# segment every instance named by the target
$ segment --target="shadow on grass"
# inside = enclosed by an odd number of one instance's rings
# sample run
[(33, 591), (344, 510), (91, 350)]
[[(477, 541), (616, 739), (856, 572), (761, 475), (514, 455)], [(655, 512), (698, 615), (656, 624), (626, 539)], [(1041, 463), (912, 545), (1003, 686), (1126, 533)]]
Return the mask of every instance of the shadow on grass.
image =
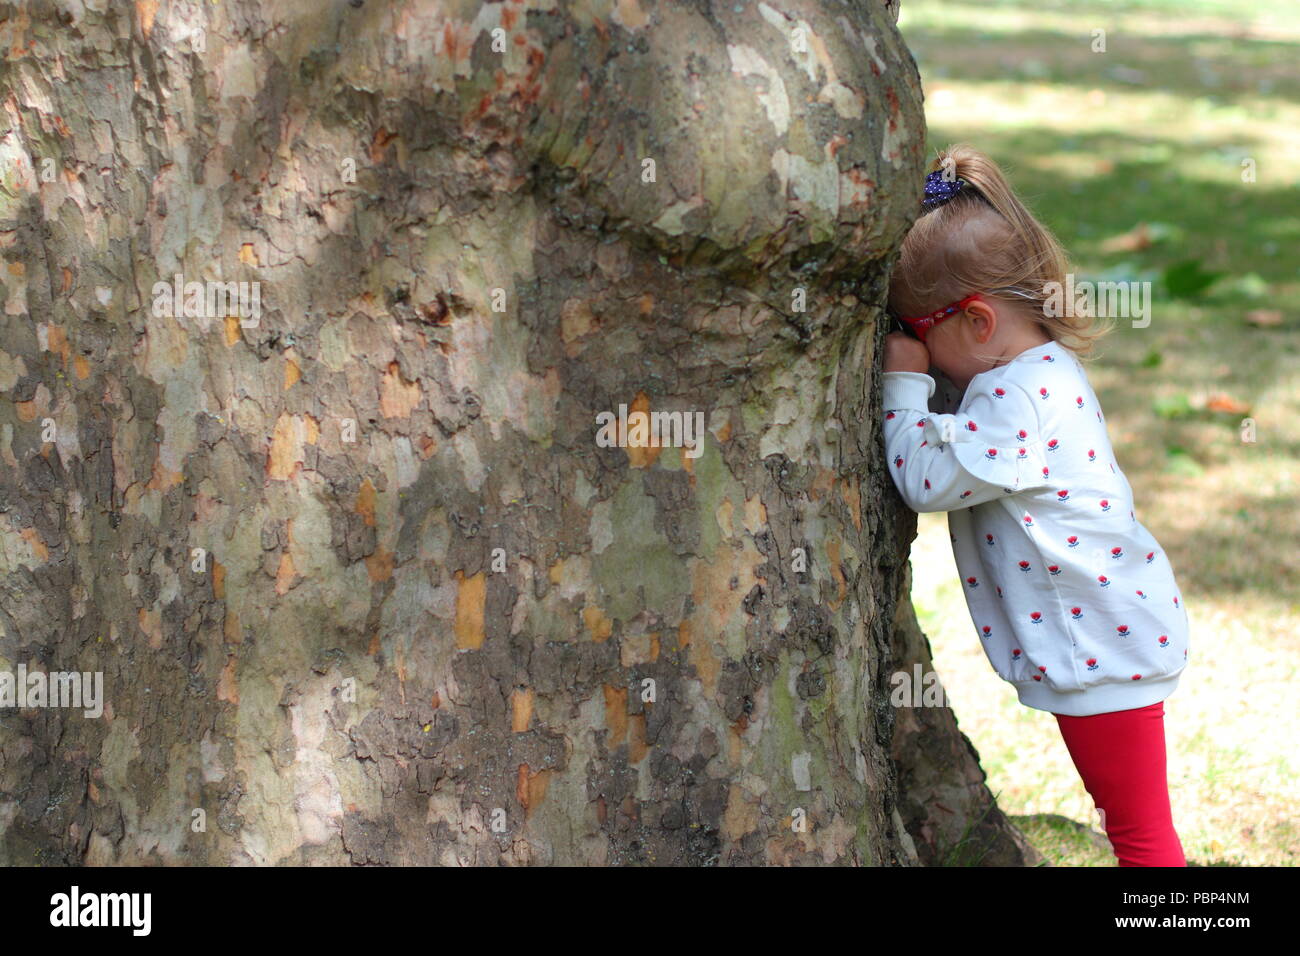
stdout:
[[(1037, 28), (999, 32), (933, 26), (924, 22), (904, 28), (904, 37), (924, 73), (945, 80), (976, 81), (1018, 81), (1126, 92), (1164, 92), (1193, 99), (1204, 98), (1229, 105), (1264, 96), (1294, 101), (1300, 97), (1300, 74), (1295, 69), (1295, 44), (1288, 41), (1195, 32), (1173, 36), (1129, 33), (1114, 29), (1112, 12), (1103, 8), (1090, 12), (1070, 11), (1080, 26), (1076, 34)], [(1093, 29), (1107, 29), (1106, 52), (1092, 52)], [(954, 49), (963, 51), (960, 57), (951, 56)]]

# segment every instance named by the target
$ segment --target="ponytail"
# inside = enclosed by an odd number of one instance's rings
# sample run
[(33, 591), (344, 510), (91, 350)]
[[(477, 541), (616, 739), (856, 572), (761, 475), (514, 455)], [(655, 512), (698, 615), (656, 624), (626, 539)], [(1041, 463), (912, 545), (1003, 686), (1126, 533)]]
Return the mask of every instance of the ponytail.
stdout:
[(1032, 215), (1010, 186), (999, 167), (987, 155), (966, 144), (956, 144), (940, 152), (932, 165), (946, 182), (959, 181), (962, 188), (950, 191), (951, 197), (925, 210), (904, 239), (890, 288), (890, 305), (901, 315), (924, 315), (977, 291), (1028, 310), (1045, 332), (1080, 356), (1089, 356), (1096, 341), (1112, 328), (1095, 326), (1093, 315), (1055, 315), (1046, 306), (1054, 284), (1060, 289), (1070, 268), (1064, 250), (1053, 234)]

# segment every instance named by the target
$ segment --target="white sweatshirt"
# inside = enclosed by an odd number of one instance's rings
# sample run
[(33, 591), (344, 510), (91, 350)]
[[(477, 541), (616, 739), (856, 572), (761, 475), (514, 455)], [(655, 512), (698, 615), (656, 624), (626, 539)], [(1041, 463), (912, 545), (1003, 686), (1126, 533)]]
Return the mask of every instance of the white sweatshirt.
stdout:
[(936, 380), (921, 372), (883, 373), (884, 433), (890, 472), (905, 502), (917, 512), (947, 511), (954, 556), (975, 630), (996, 673), (1016, 687), (1022, 705), (1075, 717), (1143, 707), (1165, 699), (1175, 688), (1188, 656), (1188, 620), (1169, 560), (1151, 534), (1136, 520), (1131, 486), (1115, 462), (1100, 406), (1076, 355), (1055, 341), (1024, 351), (1008, 363), (973, 377), (954, 415), (929, 411)]

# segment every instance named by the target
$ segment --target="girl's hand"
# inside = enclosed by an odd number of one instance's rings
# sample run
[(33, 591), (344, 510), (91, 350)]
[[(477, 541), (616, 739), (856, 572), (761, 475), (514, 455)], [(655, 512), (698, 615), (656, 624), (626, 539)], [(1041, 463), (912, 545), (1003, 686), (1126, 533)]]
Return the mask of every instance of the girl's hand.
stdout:
[(898, 371), (909, 371), (927, 373), (931, 363), (928, 349), (920, 341), (900, 332), (891, 332), (886, 335), (883, 371), (887, 372)]

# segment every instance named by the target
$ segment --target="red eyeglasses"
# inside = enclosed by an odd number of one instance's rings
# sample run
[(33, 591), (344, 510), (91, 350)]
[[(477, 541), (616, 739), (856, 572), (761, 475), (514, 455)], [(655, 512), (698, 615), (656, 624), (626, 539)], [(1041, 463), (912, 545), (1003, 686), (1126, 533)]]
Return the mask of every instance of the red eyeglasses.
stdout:
[(946, 306), (928, 315), (917, 317), (900, 317), (901, 321), (910, 327), (922, 343), (926, 343), (926, 336), (929, 330), (953, 314), (962, 310), (970, 303), (976, 301), (983, 301), (979, 293), (970, 295), (955, 303)]

